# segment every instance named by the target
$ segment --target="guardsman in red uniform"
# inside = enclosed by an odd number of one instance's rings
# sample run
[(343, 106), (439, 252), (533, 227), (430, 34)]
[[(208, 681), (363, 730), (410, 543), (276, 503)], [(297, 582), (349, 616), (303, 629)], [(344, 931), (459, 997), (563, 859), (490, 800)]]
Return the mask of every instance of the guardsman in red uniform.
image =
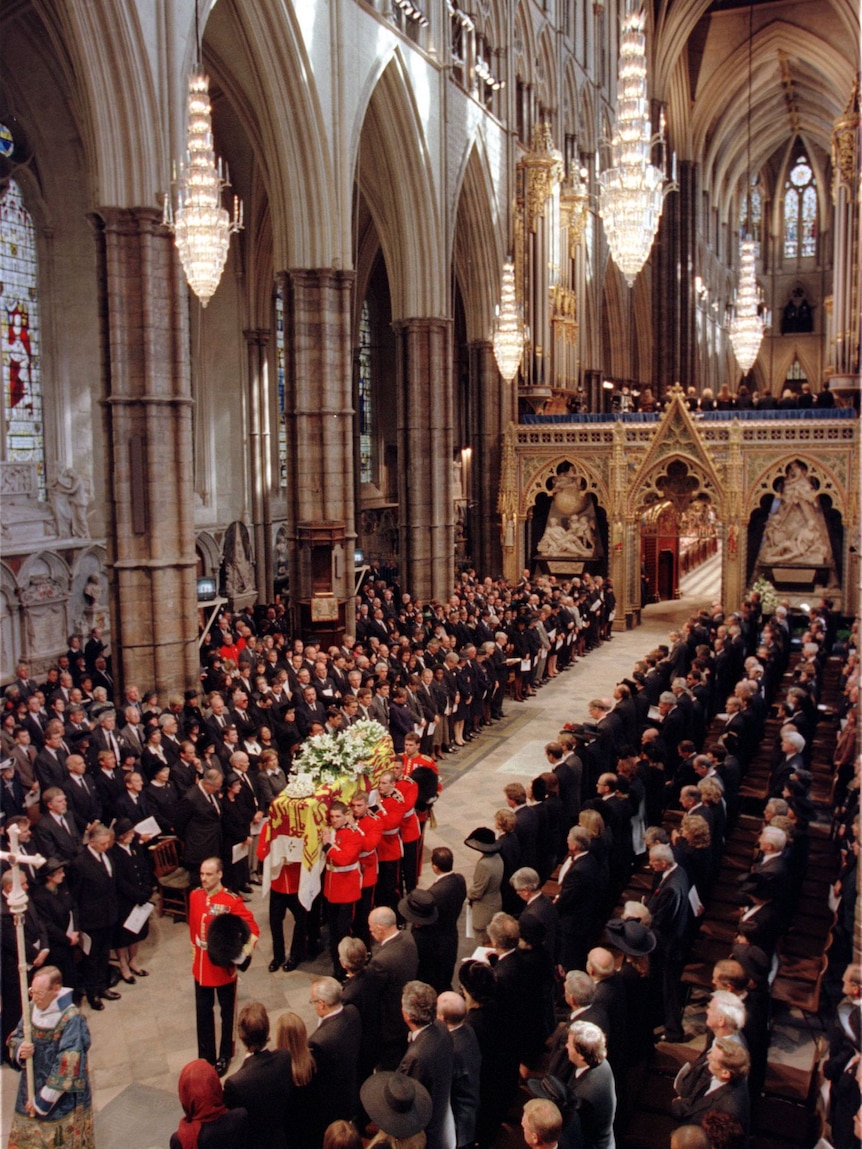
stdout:
[(328, 913), (330, 952), (333, 964), (333, 975), (340, 980), (345, 976), (338, 957), (338, 945), (342, 938), (350, 934), (356, 903), (360, 901), (362, 890), (362, 877), (359, 859), (364, 840), (357, 828), (348, 824), (348, 806), (337, 800), (331, 803), (329, 814), (329, 828), (324, 832), (323, 849), (325, 860), (323, 894)]
[[(195, 991), (198, 1056), (214, 1065), (220, 1077), (226, 1072), (234, 1051), (233, 1029), (237, 986), (237, 971), (216, 965), (210, 961), (207, 952), (207, 931), (213, 919), (222, 914), (233, 914), (247, 921), (251, 931), (250, 945), (253, 949), (259, 936), (259, 928), (251, 912), (239, 896), (222, 886), (223, 867), (220, 858), (210, 857), (200, 863), (201, 887), (190, 892), (188, 920), (193, 951), (193, 971)], [(221, 1034), (217, 1059), (216, 1051), (214, 1007), (217, 994), (221, 1016)]]
[[(404, 744), (405, 749), (402, 759), (402, 778), (407, 779), (412, 778), (418, 784), (416, 811), (420, 826), (420, 838), (417, 850), (417, 879), (421, 874), (425, 829), (432, 806), (437, 796), (442, 790), (437, 763), (433, 758), (420, 753), (421, 740), (419, 734), (405, 734)], [(434, 781), (437, 785), (433, 787), (433, 797), (428, 796)], [(417, 770), (417, 777), (412, 777)]]
[(375, 898), (375, 905), (396, 909), (399, 900), (400, 868), (403, 851), (400, 830), (405, 807), (403, 797), (395, 784), (395, 774), (388, 769), (380, 777), (378, 784), (379, 805), (376, 813), (381, 824), (382, 834), (377, 850), (378, 858), (378, 883)]
[(396, 778), (396, 788), (401, 793), (404, 803), (400, 832), (403, 848), (402, 877), (403, 892), (405, 896), (415, 888), (418, 882), (419, 860), (419, 846), (421, 838), (421, 830), (416, 808), (419, 792), (418, 784), (403, 773), (403, 761), (396, 759), (393, 768)]
[[(284, 862), (279, 870), (271, 876), (269, 899), (269, 926), (272, 940), (273, 958), (268, 967), (270, 972), (276, 972), (280, 967), (287, 972), (294, 970), (304, 960), (312, 955), (310, 951), (313, 947), (309, 935), (313, 921), (319, 921), (319, 913), (308, 912), (299, 899), (301, 862)], [(259, 839), (257, 853), (259, 859), (262, 864), (269, 854), (271, 829), (269, 820), (265, 820)], [(288, 910), (294, 918), (294, 926), (289, 955), (285, 960), (284, 920)]]
[(368, 915), (374, 904), (374, 899), (378, 878), (378, 847), (382, 836), (383, 828), (381, 819), (369, 810), (368, 795), (363, 791), (357, 791), (351, 799), (349, 823), (358, 829), (363, 839), (363, 844), (359, 859), (362, 877), (362, 894), (354, 914), (353, 929), (354, 936), (362, 938), (370, 952), (371, 942), (368, 926)]

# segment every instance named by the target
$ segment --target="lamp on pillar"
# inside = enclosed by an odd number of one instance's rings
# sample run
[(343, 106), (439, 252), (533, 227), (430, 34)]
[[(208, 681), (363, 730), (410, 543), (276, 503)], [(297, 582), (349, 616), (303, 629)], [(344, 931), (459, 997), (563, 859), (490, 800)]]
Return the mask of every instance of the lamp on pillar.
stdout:
[(740, 269), (733, 317), (730, 326), (730, 338), (736, 360), (743, 374), (747, 374), (755, 363), (761, 344), (766, 324), (761, 314), (759, 291), (756, 278), (755, 261), (756, 244), (751, 231), (751, 129), (753, 30), (753, 0), (749, 12), (749, 40), (747, 134), (746, 203), (745, 234), (740, 241)]
[(657, 141), (653, 136), (650, 122), (647, 92), (646, 43), (643, 10), (634, 8), (633, 0), (628, 0), (622, 28), (618, 72), (618, 110), (610, 147), (613, 164), (599, 175), (599, 210), (612, 257), (631, 287), (649, 255), (660, 222), (665, 194), (673, 187), (661, 170), (650, 161), (654, 142), (663, 142), (663, 116)]

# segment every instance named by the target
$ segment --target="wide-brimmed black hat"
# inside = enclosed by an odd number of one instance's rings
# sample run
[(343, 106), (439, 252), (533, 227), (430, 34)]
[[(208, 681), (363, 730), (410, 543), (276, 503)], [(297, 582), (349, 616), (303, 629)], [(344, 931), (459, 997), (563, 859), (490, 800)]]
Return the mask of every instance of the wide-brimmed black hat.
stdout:
[(438, 908), (430, 891), (423, 889), (414, 889), (405, 897), (401, 899), (398, 905), (398, 913), (409, 922), (422, 926), (434, 924), (438, 919)]
[(535, 1097), (549, 1100), (554, 1103), (561, 1112), (571, 1108), (573, 1100), (572, 1095), (566, 1085), (558, 1078), (552, 1075), (547, 1075), (542, 1078), (528, 1078), (526, 1084), (531, 1094)]
[(41, 876), (45, 878), (55, 873), (61, 869), (67, 868), (68, 864), (64, 859), (55, 856), (51, 856), (47, 860), (41, 870)]
[(116, 840), (118, 840), (130, 831), (134, 829), (134, 824), (129, 818), (118, 818), (113, 826), (114, 835)]
[(637, 957), (646, 956), (656, 948), (656, 938), (652, 931), (645, 927), (642, 922), (617, 918), (606, 922), (603, 940), (627, 955)]
[(472, 831), (464, 843), (466, 846), (479, 852), (490, 854), (498, 852), (501, 848), (501, 844), (497, 839), (493, 830), (487, 827), (479, 827)]
[(462, 987), (478, 1005), (490, 1004), (496, 1000), (497, 990), (496, 978), (493, 969), (484, 962), (476, 960), (467, 960), (460, 965), (458, 972), (459, 980)]
[(249, 939), (251, 932), (250, 927), (244, 919), (235, 914), (223, 913), (215, 917), (209, 924), (206, 935), (207, 955), (212, 963), (226, 969), (233, 969), (239, 962), (242, 957), (244, 948)]
[(372, 1075), (363, 1084), (360, 1091), (361, 1103), (371, 1120), (386, 1134), (397, 1139), (406, 1139), (424, 1130), (431, 1118), (433, 1106), (430, 1094), (421, 1083), (397, 1071), (383, 1071)]

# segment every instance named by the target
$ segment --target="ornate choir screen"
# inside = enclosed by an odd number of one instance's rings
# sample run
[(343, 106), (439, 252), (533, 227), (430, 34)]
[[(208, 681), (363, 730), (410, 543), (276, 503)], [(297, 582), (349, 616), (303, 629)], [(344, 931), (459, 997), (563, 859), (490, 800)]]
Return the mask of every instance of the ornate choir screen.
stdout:
[(678, 592), (679, 575), (697, 559), (720, 555), (721, 595), (733, 602), (762, 574), (790, 601), (801, 602), (818, 593), (828, 594), (837, 608), (851, 614), (859, 608), (859, 423), (848, 411), (812, 420), (790, 411), (787, 419), (697, 419), (687, 410), (682, 389), (675, 387), (671, 404), (659, 420), (650, 422), (633, 417), (602, 422), (553, 420), (510, 426), (506, 434), (501, 501), (506, 576), (513, 577), (525, 566), (566, 579), (585, 572), (609, 575), (615, 581), (619, 623), (645, 605), (641, 575), (645, 556), (658, 540), (675, 539), (674, 569), (668, 577), (665, 598)]

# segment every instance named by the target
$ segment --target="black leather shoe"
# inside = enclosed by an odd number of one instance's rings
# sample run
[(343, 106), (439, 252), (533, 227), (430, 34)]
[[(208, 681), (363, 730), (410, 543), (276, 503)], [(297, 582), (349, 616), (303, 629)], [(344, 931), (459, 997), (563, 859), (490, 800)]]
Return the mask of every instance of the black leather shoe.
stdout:
[(285, 960), (281, 967), (283, 971), (290, 972), (298, 968), (299, 962), (294, 959), (290, 958)]
[(215, 1062), (215, 1069), (218, 1076), (222, 1077), (227, 1073), (229, 1062), (221, 1057)]
[(281, 967), (281, 963), (277, 959), (273, 959), (269, 964), (267, 968), (270, 973), (274, 973)]
[(127, 977), (121, 975), (121, 980), (126, 984), (132, 985), (136, 984), (136, 978), (131, 975)]
[(104, 991), (102, 995), (101, 995), (103, 999), (110, 1001), (120, 1000), (122, 996), (121, 994), (113, 990), (108, 989)]
[(97, 996), (87, 995), (87, 1000), (90, 1008), (96, 1011), (102, 1011), (105, 1007), (101, 999)]

